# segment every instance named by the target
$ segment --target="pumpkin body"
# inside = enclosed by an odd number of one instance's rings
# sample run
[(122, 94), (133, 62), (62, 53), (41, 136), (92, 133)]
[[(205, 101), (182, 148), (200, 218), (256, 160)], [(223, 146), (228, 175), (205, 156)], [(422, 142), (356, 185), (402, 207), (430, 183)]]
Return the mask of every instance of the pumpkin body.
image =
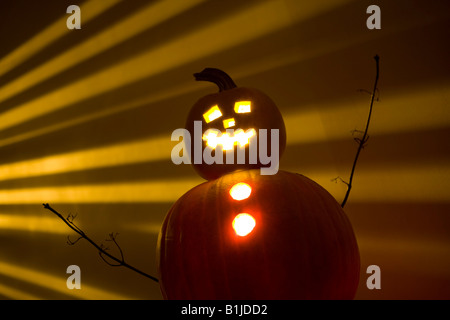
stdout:
[[(202, 153), (208, 145), (208, 141), (195, 135), (195, 121), (202, 123), (202, 136), (209, 130), (216, 130), (220, 135), (230, 131), (231, 137), (240, 130), (247, 133), (253, 130), (255, 139), (251, 141), (256, 147), (258, 153), (260, 145), (260, 129), (266, 129), (267, 155), (272, 155), (272, 130), (278, 130), (278, 141), (274, 141), (278, 146), (278, 159), (283, 154), (286, 144), (286, 130), (282, 116), (276, 105), (271, 98), (257, 89), (242, 87), (235, 87), (233, 82), (230, 86), (223, 85), (225, 89), (219, 92), (207, 95), (198, 100), (191, 109), (188, 115), (185, 127), (194, 139), (202, 140)], [(196, 163), (194, 156), (194, 149), (197, 143), (191, 143), (190, 154), (191, 162), (199, 175), (208, 180), (216, 179), (226, 173), (241, 170), (265, 167), (271, 164), (263, 163), (258, 156), (251, 164), (249, 153), (249, 143), (241, 146), (238, 142), (233, 148), (233, 163), (227, 162), (225, 149), (214, 149), (212, 153), (218, 152), (222, 153), (220, 157), (223, 163)], [(245, 162), (240, 164), (237, 157), (239, 147), (245, 148)], [(209, 120), (206, 115), (215, 108), (217, 115)]]
[[(165, 299), (353, 299), (358, 285), (360, 264), (357, 244), (350, 222), (340, 206), (330, 194), (318, 184), (302, 175), (281, 171), (274, 175), (260, 175), (260, 170), (254, 169), (227, 174), (215, 180), (206, 182), (188, 191), (171, 208), (164, 221), (158, 239), (157, 256), (161, 291)], [(233, 219), (240, 213), (247, 213), (254, 217), (256, 223), (253, 230), (246, 236), (238, 236), (233, 228)], [(229, 192), (234, 185), (241, 182), (248, 184), (252, 189), (249, 197), (239, 201), (232, 199)]]

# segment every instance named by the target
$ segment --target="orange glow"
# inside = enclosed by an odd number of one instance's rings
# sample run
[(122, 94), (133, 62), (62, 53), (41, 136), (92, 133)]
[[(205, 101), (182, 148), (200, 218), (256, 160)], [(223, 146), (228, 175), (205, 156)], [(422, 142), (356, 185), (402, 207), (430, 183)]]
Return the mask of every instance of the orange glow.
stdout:
[(245, 132), (241, 129), (236, 130), (233, 135), (227, 132), (221, 134), (220, 130), (214, 129), (209, 129), (204, 133), (202, 138), (206, 141), (207, 145), (214, 149), (220, 144), (222, 146), (222, 150), (229, 150), (233, 149), (233, 146), (238, 144), (242, 147), (248, 144), (250, 138), (256, 135), (256, 129), (250, 129)]
[(215, 129), (208, 129), (203, 135), (202, 139), (206, 141), (207, 145), (214, 149), (216, 148), (217, 144), (221, 143), (220, 142), (218, 136), (220, 133), (221, 132)]
[(241, 148), (242, 147), (248, 144), (250, 138), (256, 135), (256, 133), (255, 129), (250, 129), (245, 132), (241, 129), (239, 130), (237, 130), (234, 134), (234, 138), (235, 142), (240, 144)]
[(239, 213), (234, 219), (232, 223), (233, 228), (235, 231), (237, 235), (242, 237), (248, 235), (254, 228), (256, 224), (256, 222), (254, 218), (249, 214), (245, 213)]
[(235, 120), (234, 118), (231, 118), (223, 120), (223, 122), (224, 128), (228, 128), (236, 126), (235, 125)]
[(212, 107), (209, 110), (203, 114), (204, 120), (205, 118), (206, 123), (208, 123), (222, 116), (222, 114), (218, 106), (216, 105)]
[(235, 103), (234, 110), (237, 113), (247, 113), (251, 112), (251, 101), (240, 101)]
[(241, 182), (236, 184), (231, 188), (229, 192), (231, 196), (234, 200), (238, 200), (238, 201), (246, 199), (250, 196), (252, 189), (248, 184), (244, 183)]

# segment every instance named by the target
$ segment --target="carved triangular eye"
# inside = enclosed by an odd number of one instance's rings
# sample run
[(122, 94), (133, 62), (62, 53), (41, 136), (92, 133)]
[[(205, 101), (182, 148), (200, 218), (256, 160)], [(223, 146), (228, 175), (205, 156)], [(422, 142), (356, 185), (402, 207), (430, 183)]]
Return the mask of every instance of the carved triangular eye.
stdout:
[(235, 113), (247, 113), (251, 112), (251, 101), (239, 101), (235, 103), (234, 109)]
[(205, 118), (206, 123), (208, 123), (222, 116), (222, 113), (219, 108), (218, 105), (216, 105), (212, 107), (207, 111), (203, 114), (204, 120)]

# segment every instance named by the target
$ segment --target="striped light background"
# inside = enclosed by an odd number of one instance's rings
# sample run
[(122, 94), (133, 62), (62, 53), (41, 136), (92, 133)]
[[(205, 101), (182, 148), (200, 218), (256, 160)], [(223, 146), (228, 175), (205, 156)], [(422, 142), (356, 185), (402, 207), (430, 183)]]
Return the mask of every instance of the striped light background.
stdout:
[[(158, 285), (129, 270), (109, 267), (101, 261), (93, 248), (81, 241), (74, 246), (65, 244), (69, 229), (40, 204), (47, 202), (64, 214), (78, 214), (75, 222), (95, 240), (101, 242), (111, 232), (117, 232), (128, 263), (156, 276), (155, 249), (159, 227), (170, 206), (184, 193), (202, 181), (188, 165), (173, 165), (170, 159), (172, 131), (183, 126), (188, 110), (200, 97), (216, 90), (211, 84), (194, 82), (192, 74), (206, 67), (221, 68), (231, 75), (238, 85), (255, 87), (267, 93), (278, 105), (285, 119), (288, 138), (287, 150), (281, 161), (281, 169), (302, 173), (317, 181), (340, 201), (345, 193), (345, 185), (331, 182), (337, 175), (347, 180), (356, 148), (350, 131), (363, 128), (371, 96), (357, 90), (372, 89), (375, 72), (373, 56), (378, 53), (381, 58), (379, 102), (375, 104), (368, 146), (363, 150), (346, 210), (353, 224), (361, 250), (362, 274), (357, 299), (450, 299), (450, 66), (448, 62), (450, 30), (447, 1), (304, 1), (290, 0), (208, 1), (204, 0), (130, 1), (109, 0), (65, 1), (2, 1), (0, 10), (0, 299), (161, 299)], [(82, 274), (82, 290), (70, 290), (65, 287), (67, 265), (79, 264)], [(365, 9), (372, 4), (379, 4), (382, 14), (382, 30), (367, 30)], [(380, 265), (382, 275), (382, 290), (367, 290), (365, 269), (372, 264)], [(67, 30), (66, 7), (77, 3), (81, 9), (81, 30)]]

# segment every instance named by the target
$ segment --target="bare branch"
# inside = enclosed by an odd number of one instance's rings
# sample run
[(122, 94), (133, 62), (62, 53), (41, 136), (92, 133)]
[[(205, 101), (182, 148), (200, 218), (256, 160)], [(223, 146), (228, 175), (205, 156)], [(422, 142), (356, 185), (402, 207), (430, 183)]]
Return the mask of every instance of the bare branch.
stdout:
[[(350, 131), (352, 132), (352, 136), (354, 136), (354, 141), (358, 143), (358, 145), (361, 145), (362, 143), (362, 149), (366, 146), (368, 139), (369, 141), (370, 136), (366, 133), (364, 131), (356, 130), (357, 129)], [(363, 135), (362, 138), (356, 137), (355, 136), (357, 134), (361, 134)]]
[(110, 233), (109, 235), (110, 239), (106, 239), (105, 241), (110, 241), (114, 242), (114, 243), (118, 249), (121, 255), (121, 261), (125, 261), (123, 252), (119, 244), (117, 243), (116, 238), (119, 233)]
[[(377, 84), (378, 86), (379, 72), (379, 57), (377, 54), (374, 58), (376, 62), (376, 75), (373, 89), (371, 95), (371, 100), (368, 117), (364, 133), (361, 139), (355, 138), (359, 145), (353, 164), (349, 180), (347, 185), (348, 187), (343, 201), (341, 205), (342, 209), (344, 207), (348, 199), (352, 186), (353, 177), (355, 172), (357, 162), (361, 151), (364, 147), (369, 137), (368, 134), (368, 130), (372, 113), (373, 105), (375, 99), (375, 95), (378, 91)], [(378, 97), (377, 100), (378, 102)]]
[(338, 180), (343, 183), (347, 185), (347, 186), (349, 185), (348, 182), (345, 181), (340, 177), (339, 176), (333, 179), (331, 179), (331, 181), (337, 183), (338, 181)]
[[(108, 248), (103, 245), (102, 243), (99, 245), (86, 235), (87, 234), (72, 222), (76, 216), (70, 214), (66, 219), (58, 212), (54, 209), (47, 203), (43, 204), (44, 208), (52, 212), (62, 220), (66, 225), (80, 236), (77, 240), (73, 242), (68, 237), (68, 243), (72, 245), (79, 241), (81, 239), (85, 239), (93, 246), (97, 249), (99, 254), (102, 259), (106, 263), (111, 266), (123, 266), (140, 274), (156, 282), (160, 282), (157, 278), (150, 275), (128, 264), (124, 260), (124, 256), (122, 250), (116, 241), (116, 237), (118, 233), (114, 234), (114, 233), (109, 234), (110, 239), (106, 241), (113, 241), (120, 251), (121, 257), (120, 259), (107, 252)], [(112, 260), (116, 262), (116, 264), (111, 263), (104, 259), (107, 257)]]
[(73, 228), (77, 230), (76, 232), (79, 234), (84, 234), (84, 232), (73, 222), (75, 219), (77, 215), (77, 214), (74, 215), (70, 213), (69, 214), (66, 219), (66, 220)]
[[(359, 89), (356, 91), (366, 93), (370, 95), (371, 95), (374, 93), (369, 91), (370, 90), (363, 89)], [(376, 101), (377, 101), (378, 103), (380, 94), (378, 89), (378, 87), (375, 92), (377, 93), (377, 96), (375, 100)]]
[(103, 257), (103, 253), (99, 251), (98, 253), (100, 257), (104, 262), (110, 266), (115, 267), (119, 266), (123, 266), (123, 263), (120, 263), (114, 264), (106, 260), (104, 256)]

